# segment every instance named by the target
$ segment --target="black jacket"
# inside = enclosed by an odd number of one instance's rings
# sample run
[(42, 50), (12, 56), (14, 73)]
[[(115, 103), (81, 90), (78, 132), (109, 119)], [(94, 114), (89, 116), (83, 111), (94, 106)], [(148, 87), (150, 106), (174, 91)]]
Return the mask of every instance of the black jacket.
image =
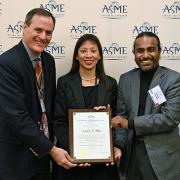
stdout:
[[(55, 135), (57, 138), (59, 146), (64, 148), (68, 150), (68, 109), (70, 109), (77, 108), (75, 109), (85, 108), (85, 104), (83, 96), (81, 81), (79, 73), (74, 73), (76, 74), (68, 74), (58, 79), (57, 88), (56, 98), (55, 103), (55, 112), (54, 129)], [(115, 112), (116, 106), (117, 88), (117, 84), (116, 80), (109, 76), (106, 76), (106, 78), (102, 80), (99, 81), (98, 89), (97, 104), (96, 106), (107, 106), (109, 103), (112, 109), (112, 114), (116, 113)]]
[[(22, 42), (20, 43), (4, 53), (0, 57), (0, 150), (0, 179), (13, 178), (15, 180), (28, 179), (35, 171), (37, 162), (36, 159), (47, 154), (53, 145), (51, 141), (45, 137), (42, 131), (41, 132), (39, 123), (41, 120), (41, 109), (38, 97), (36, 83), (35, 74), (32, 63)], [(51, 121), (53, 118), (53, 112), (55, 89), (55, 63), (53, 57), (44, 51), (42, 54), (42, 63), (44, 75), (45, 95), (45, 103), (49, 127), (50, 139), (53, 140), (52, 124)]]

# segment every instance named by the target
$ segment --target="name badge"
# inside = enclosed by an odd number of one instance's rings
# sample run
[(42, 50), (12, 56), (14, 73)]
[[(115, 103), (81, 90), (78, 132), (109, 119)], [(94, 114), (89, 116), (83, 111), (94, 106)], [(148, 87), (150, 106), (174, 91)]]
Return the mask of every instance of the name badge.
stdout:
[(159, 85), (156, 86), (148, 91), (148, 92), (150, 95), (152, 99), (152, 101), (153, 101), (155, 106), (158, 106), (167, 101), (166, 100), (166, 99)]

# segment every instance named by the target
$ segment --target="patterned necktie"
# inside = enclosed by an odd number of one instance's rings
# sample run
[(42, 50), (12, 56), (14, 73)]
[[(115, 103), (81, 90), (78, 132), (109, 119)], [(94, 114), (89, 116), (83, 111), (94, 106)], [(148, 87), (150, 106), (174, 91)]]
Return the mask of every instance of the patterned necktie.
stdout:
[(42, 78), (42, 69), (41, 60), (42, 59), (38, 58), (34, 60), (35, 62), (35, 68), (34, 66), (37, 81), (39, 87), (40, 84), (41, 86)]
[(36, 76), (37, 84), (38, 96), (40, 101), (42, 112), (42, 119), (41, 117), (42, 126), (41, 128), (46, 136), (49, 138), (49, 134), (48, 127), (47, 117), (45, 111), (46, 111), (45, 108), (43, 97), (43, 93), (44, 89), (43, 84), (43, 71), (42, 67), (41, 60), (42, 59), (38, 58), (34, 60), (35, 62), (35, 66), (34, 68)]

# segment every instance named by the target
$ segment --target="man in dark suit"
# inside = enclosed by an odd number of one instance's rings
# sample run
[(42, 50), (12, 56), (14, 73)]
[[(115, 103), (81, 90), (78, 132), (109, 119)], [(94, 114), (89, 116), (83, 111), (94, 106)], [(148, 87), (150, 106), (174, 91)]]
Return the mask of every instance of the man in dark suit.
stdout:
[[(23, 37), (19, 44), (18, 44), (0, 56), (0, 179), (7, 180), (50, 180), (50, 167), (49, 154), (58, 164), (68, 168), (72, 167), (77, 165), (70, 163), (71, 159), (65, 150), (58, 148), (53, 145), (53, 136), (51, 119), (53, 119), (53, 109), (55, 89), (55, 63), (53, 58), (51, 55), (44, 51), (44, 49), (50, 42), (55, 25), (55, 19), (51, 13), (43, 9), (38, 8), (30, 10), (26, 16), (26, 17), (23, 29)], [(42, 71), (41, 82), (40, 86), (37, 82), (36, 76), (34, 68), (35, 64), (33, 60), (38, 58), (41, 58)], [(47, 121), (47, 126), (48, 138), (44, 133), (43, 128), (42, 113)], [(38, 96), (40, 92), (42, 96)]]
[[(161, 50), (160, 40), (159, 40), (158, 36), (150, 32), (141, 32), (136, 38), (134, 44), (135, 61), (139, 68), (134, 69), (120, 76), (118, 91), (117, 108), (118, 116), (112, 119), (112, 126), (125, 128), (128, 136), (127, 150), (124, 150), (125, 160), (127, 169), (126, 178), (128, 180), (180, 180), (180, 135), (178, 126), (180, 122), (180, 73), (174, 71), (165, 67), (159, 66), (159, 62)], [(118, 134), (119, 140), (122, 138), (122, 133)], [(123, 130), (117, 127), (117, 131), (121, 132)]]

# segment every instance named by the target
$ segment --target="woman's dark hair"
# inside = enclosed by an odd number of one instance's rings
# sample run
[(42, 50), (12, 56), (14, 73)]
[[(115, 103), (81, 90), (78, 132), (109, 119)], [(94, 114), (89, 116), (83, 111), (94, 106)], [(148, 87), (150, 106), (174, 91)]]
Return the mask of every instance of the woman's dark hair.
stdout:
[(79, 72), (79, 62), (76, 58), (78, 54), (78, 51), (82, 44), (86, 41), (91, 41), (95, 42), (98, 48), (100, 56), (100, 60), (98, 60), (98, 63), (96, 65), (96, 75), (99, 79), (103, 79), (105, 76), (105, 74), (103, 62), (103, 57), (102, 48), (101, 44), (99, 40), (95, 35), (91, 34), (85, 34), (81, 36), (76, 43), (74, 50), (73, 56), (73, 60), (71, 70), (70, 68), (69, 74), (70, 74), (74, 73)]
[(27, 24), (29, 26), (31, 24), (33, 16), (36, 15), (40, 15), (48, 17), (51, 17), (53, 21), (54, 27), (55, 27), (56, 20), (54, 16), (53, 17), (52, 13), (42, 8), (35, 8), (31, 10), (27, 13), (25, 20), (25, 24)]
[(144, 36), (153, 37), (157, 40), (158, 51), (161, 52), (161, 45), (159, 37), (155, 34), (151, 32), (142, 32), (140, 33), (139, 33), (135, 39), (133, 46), (133, 53), (135, 53), (135, 44), (137, 39)]

